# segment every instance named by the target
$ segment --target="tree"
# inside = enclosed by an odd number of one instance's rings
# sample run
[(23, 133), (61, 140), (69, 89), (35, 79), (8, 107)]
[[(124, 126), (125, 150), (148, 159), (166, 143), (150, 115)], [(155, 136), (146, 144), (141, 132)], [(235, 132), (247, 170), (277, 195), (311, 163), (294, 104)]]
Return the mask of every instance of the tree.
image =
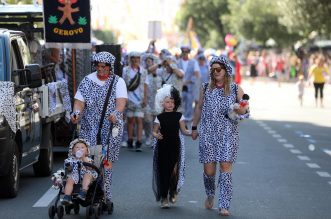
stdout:
[(307, 37), (312, 31), (316, 31), (321, 34), (327, 37), (331, 37), (331, 20), (329, 19), (331, 14), (331, 1), (327, 0), (279, 0), (278, 5), (282, 13), (281, 22), (289, 28), (293, 32), (298, 32), (303, 37)]
[(113, 32), (108, 30), (104, 31), (98, 30), (93, 30), (93, 32), (96, 38), (103, 41), (106, 44), (112, 44), (116, 42), (116, 39)]
[(193, 20), (193, 27), (197, 34), (202, 45), (209, 47), (217, 47), (224, 46), (224, 38), (228, 29), (228, 25), (224, 24), (222, 19), (223, 15), (230, 13), (227, 6), (227, 0), (203, 0), (205, 1), (197, 0), (186, 0), (183, 4), (177, 16), (177, 23), (179, 26), (181, 31), (186, 32), (188, 20), (191, 16)]
[(278, 46), (287, 46), (291, 44), (295, 41), (300, 38), (299, 33), (289, 31), (285, 23), (281, 23), (280, 20), (282, 14), (279, 9), (276, 1), (254, 0), (247, 0), (243, 1), (233, 0), (229, 0), (230, 15), (226, 16), (225, 19), (229, 22), (231, 31), (238, 36), (243, 37), (247, 39), (254, 39), (259, 43), (264, 45), (267, 40), (271, 38), (275, 40)]

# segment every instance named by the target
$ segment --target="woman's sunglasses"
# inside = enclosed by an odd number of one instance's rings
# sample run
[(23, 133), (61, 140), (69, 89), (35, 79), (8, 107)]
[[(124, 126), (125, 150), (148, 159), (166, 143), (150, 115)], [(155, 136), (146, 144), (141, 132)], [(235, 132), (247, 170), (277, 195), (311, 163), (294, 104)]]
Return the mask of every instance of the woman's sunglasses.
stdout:
[(226, 68), (222, 66), (220, 67), (214, 68), (210, 68), (210, 72), (213, 73), (214, 73), (215, 70), (217, 73), (221, 72), (222, 69), (226, 70)]

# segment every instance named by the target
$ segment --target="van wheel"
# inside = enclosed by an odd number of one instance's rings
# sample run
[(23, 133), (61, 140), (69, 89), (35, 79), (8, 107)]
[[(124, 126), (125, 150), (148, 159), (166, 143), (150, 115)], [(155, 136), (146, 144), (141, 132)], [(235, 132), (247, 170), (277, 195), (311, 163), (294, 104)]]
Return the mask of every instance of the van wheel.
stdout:
[(7, 198), (11, 198), (16, 197), (18, 193), (20, 177), (19, 170), (19, 151), (17, 146), (14, 140), (10, 140), (12, 141), (12, 146), (13, 150), (10, 156), (11, 156), (11, 162), (9, 166), (9, 175), (0, 177), (0, 197)]
[(40, 150), (39, 159), (38, 157), (38, 162), (33, 165), (33, 169), (36, 176), (50, 176), (52, 172), (53, 168), (53, 144), (51, 130), (51, 124), (47, 124), (43, 126), (43, 133), (42, 140), (41, 145), (42, 143), (42, 147)]

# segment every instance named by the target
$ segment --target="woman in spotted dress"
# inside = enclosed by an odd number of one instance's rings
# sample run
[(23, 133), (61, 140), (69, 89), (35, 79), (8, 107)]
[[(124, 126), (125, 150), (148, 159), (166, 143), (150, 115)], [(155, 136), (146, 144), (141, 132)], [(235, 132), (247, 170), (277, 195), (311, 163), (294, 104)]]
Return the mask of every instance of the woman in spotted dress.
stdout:
[[(92, 57), (97, 71), (86, 76), (81, 82), (76, 93), (75, 98), (72, 116), (71, 119), (75, 125), (81, 119), (81, 129), (78, 137), (85, 139), (90, 142), (91, 148), (97, 145), (102, 145), (103, 150), (106, 162), (104, 166), (104, 188), (106, 195), (107, 206), (112, 204), (111, 200), (112, 196), (111, 190), (112, 176), (112, 163), (119, 159), (118, 158), (123, 131), (123, 113), (127, 100), (127, 92), (124, 80), (118, 76), (114, 74), (114, 66), (115, 58), (110, 52), (99, 52)], [(103, 121), (100, 121), (105, 101), (106, 103), (106, 109)], [(111, 89), (108, 101), (106, 97), (109, 89)], [(109, 133), (112, 127), (112, 134)]]
[[(230, 120), (227, 115), (230, 105), (240, 101), (244, 93), (241, 87), (232, 82), (231, 78), (233, 77), (232, 69), (226, 57), (221, 56), (219, 57), (213, 57), (210, 62), (210, 72), (211, 76), (209, 82), (203, 84), (201, 88), (199, 101), (196, 107), (192, 127), (192, 138), (195, 140), (199, 134), (199, 160), (204, 166), (203, 180), (207, 197), (205, 203), (205, 207), (210, 210), (213, 206), (215, 191), (215, 183), (216, 167), (219, 162), (220, 165), (220, 173), (218, 181), (220, 190), (218, 201), (219, 214), (223, 216), (230, 215), (229, 209), (232, 196), (232, 166), (236, 159), (239, 146), (239, 141), (238, 122)], [(249, 118), (249, 113), (243, 109), (234, 110), (243, 117)], [(198, 135), (197, 127), (201, 118), (201, 122)]]

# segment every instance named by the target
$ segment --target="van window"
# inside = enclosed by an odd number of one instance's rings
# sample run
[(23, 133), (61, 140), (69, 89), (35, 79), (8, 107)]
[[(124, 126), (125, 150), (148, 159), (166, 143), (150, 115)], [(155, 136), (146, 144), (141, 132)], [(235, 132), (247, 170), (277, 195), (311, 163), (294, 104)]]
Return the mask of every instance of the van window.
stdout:
[(26, 41), (23, 40), (23, 38), (17, 38), (17, 41), (18, 47), (22, 56), (23, 66), (24, 69), (26, 65), (29, 64), (31, 59), (29, 49), (27, 45)]

